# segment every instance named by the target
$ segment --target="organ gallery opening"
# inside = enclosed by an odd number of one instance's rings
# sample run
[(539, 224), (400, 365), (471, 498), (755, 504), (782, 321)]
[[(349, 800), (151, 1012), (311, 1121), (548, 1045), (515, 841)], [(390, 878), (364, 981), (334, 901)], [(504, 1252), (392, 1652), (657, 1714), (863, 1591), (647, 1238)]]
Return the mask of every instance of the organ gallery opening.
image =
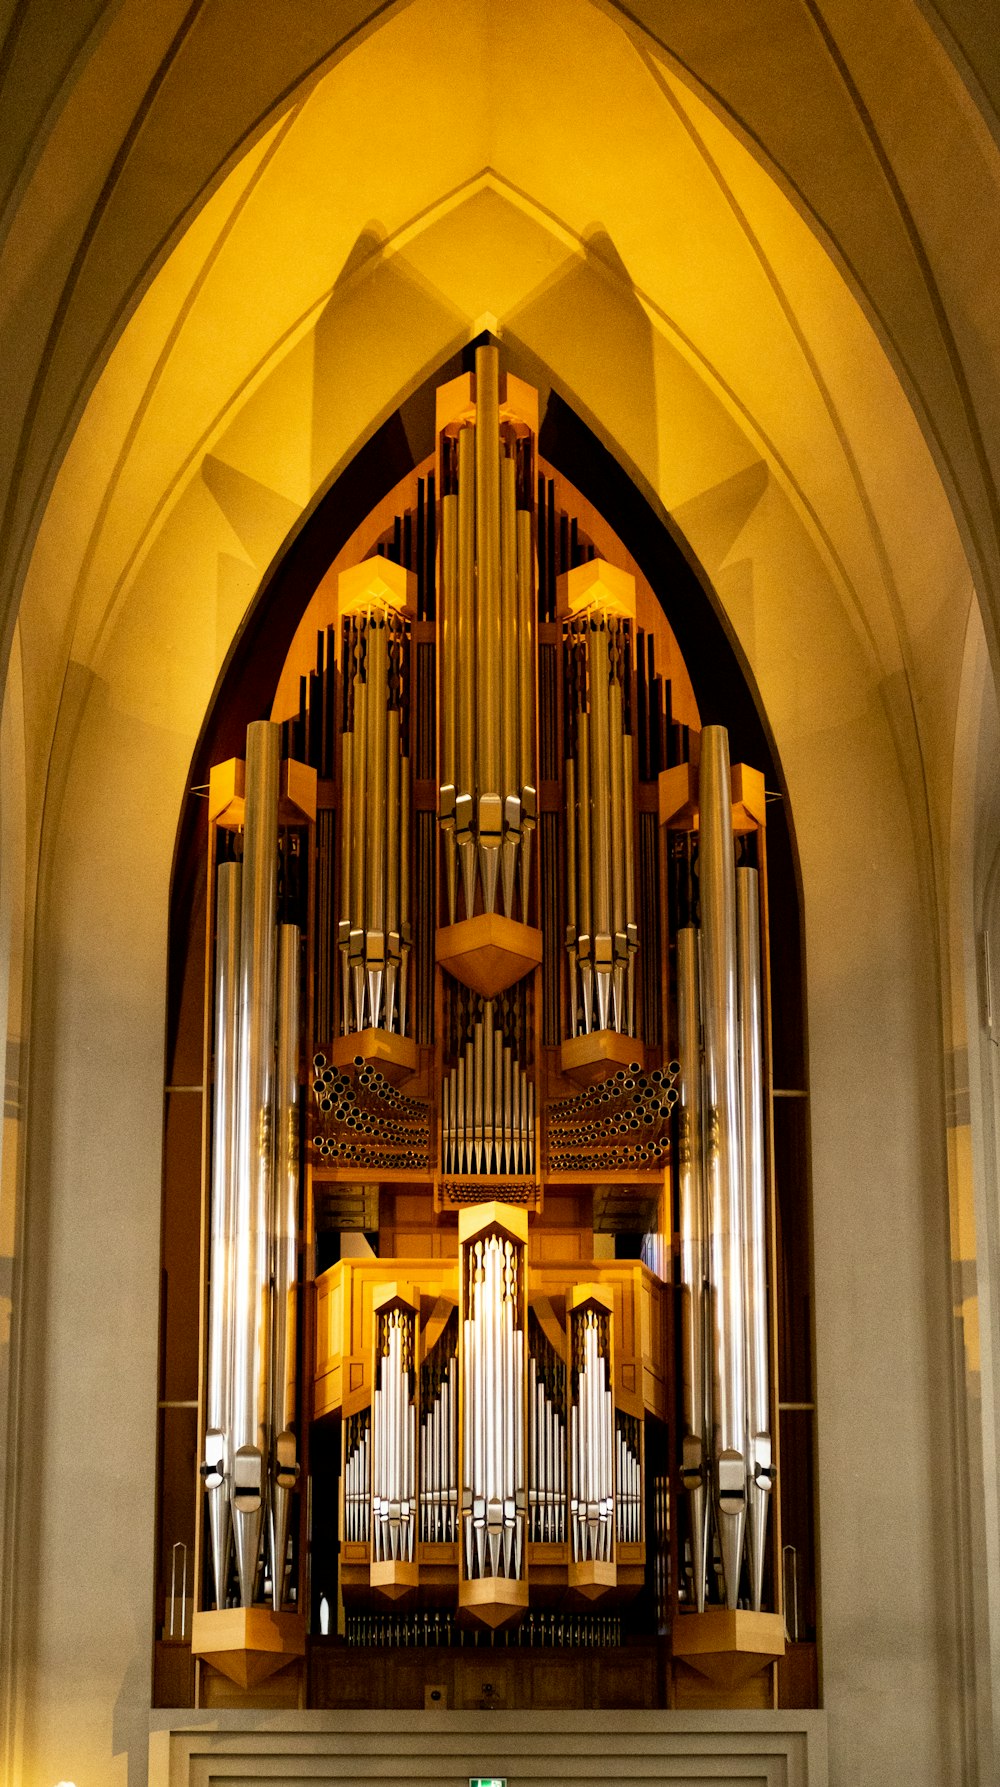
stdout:
[(709, 599), (662, 528), (657, 571), (594, 455), (586, 492), (546, 450), (537, 393), (486, 339), (434, 393), (434, 444), (346, 530), (217, 692), (213, 754), (175, 860), (165, 1177), (156, 1679), (162, 1705), (764, 1707), (816, 1704), (802, 1011), (793, 848), (766, 736)]

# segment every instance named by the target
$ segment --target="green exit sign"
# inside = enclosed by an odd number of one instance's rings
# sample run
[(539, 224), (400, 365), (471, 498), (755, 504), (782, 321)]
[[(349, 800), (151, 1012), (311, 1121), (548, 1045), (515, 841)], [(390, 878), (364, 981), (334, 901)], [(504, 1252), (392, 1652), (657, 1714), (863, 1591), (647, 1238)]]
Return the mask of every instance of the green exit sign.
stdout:
[(469, 1777), (469, 1787), (507, 1787), (507, 1782), (506, 1778), (496, 1777)]

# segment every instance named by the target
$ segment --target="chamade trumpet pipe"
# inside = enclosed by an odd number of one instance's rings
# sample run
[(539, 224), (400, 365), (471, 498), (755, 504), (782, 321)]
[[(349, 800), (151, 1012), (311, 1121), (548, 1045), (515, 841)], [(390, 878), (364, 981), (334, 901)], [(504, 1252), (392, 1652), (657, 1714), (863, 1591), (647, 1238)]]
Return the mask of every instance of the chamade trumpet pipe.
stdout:
[(768, 1511), (773, 1478), (772, 1444), (770, 1431), (768, 1359), (760, 946), (758, 874), (755, 868), (744, 865), (736, 870), (743, 1173), (744, 1280), (746, 1305), (747, 1446), (747, 1536), (752, 1607), (759, 1611), (761, 1606)]
[(513, 916), (518, 884), (522, 919), (528, 908), (531, 831), (535, 823), (534, 716), (533, 548), (530, 510), (517, 510), (517, 463), (501, 430), (498, 350), (485, 345), (476, 351), (476, 418), (459, 429), (457, 444), (457, 490), (443, 498), (441, 536), (441, 772), (439, 814), (445, 849), (445, 875), (449, 922), (455, 922), (460, 885), (466, 918), (474, 915), (478, 889), (484, 912), (493, 913), (501, 901), (508, 916)]
[(371, 1027), (405, 1033), (409, 944), (409, 760), (401, 752), (401, 713), (406, 623), (393, 608), (374, 603), (348, 620), (343, 672), (348, 692), (348, 725), (341, 744), (341, 853), (339, 938), (342, 966), (342, 1025), (345, 1035)]
[(623, 1034), (635, 1034), (635, 957), (638, 945), (635, 905), (635, 832), (632, 739), (625, 729), (628, 623), (598, 608), (581, 618), (571, 618), (564, 626), (567, 688), (576, 751), (566, 759), (567, 831), (567, 945), (570, 973), (570, 1033), (612, 1028)]
[(709, 1253), (714, 1356), (713, 1461), (715, 1510), (728, 1607), (737, 1608), (747, 1500), (747, 1423), (744, 1276), (744, 1203), (741, 1164), (743, 1123), (738, 1042), (736, 904), (728, 736), (724, 727), (707, 725), (701, 734), (699, 872), (701, 915), (702, 1012), (704, 1045), (704, 1172), (710, 1227)]

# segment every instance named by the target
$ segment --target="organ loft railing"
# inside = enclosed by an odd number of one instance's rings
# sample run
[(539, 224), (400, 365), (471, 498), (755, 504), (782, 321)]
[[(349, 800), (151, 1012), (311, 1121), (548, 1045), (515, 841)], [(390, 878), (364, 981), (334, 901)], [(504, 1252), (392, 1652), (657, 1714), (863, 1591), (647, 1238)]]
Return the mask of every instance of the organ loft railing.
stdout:
[(248, 727), (245, 759), (217, 765), (210, 784), (204, 1330), (193, 1646), (205, 1705), (298, 1669), (296, 1690), (336, 1705), (336, 1674), (360, 1646), (502, 1647), (515, 1660), (536, 1645), (653, 1657), (644, 1694), (684, 1704), (772, 1704), (774, 1664), (786, 1648), (779, 1515), (766, 823), (762, 774), (730, 759), (726, 728), (701, 725), (678, 646), (645, 579), (605, 555), (608, 535), (583, 503), (568, 553), (538, 450), (537, 397), (483, 346), (470, 372), (438, 389), (435, 458), (422, 469), (417, 514), (322, 583), (301, 635), (317, 620), (317, 665), (301, 675), (299, 712)]

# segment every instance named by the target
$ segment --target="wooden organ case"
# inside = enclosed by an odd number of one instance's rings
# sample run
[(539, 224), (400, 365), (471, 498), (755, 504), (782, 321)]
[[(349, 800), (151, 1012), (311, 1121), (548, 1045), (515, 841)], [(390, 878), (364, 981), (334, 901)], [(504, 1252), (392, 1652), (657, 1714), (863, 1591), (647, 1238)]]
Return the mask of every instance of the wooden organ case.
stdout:
[(384, 503), (315, 589), (281, 673), (270, 720), (250, 725), (244, 757), (215, 764), (209, 785), (202, 1174), (202, 1277), (192, 1606), (177, 1634), (176, 1569), (157, 1654), (189, 1645), (189, 1690), (201, 1705), (772, 1706), (787, 1667), (782, 1538), (766, 802), (762, 770), (730, 759), (725, 727), (704, 727), (675, 637), (649, 585), (588, 502), (558, 514), (553, 476), (538, 456), (538, 397), (483, 345), (471, 369), (437, 389), (435, 455), (420, 468), (417, 508), (391, 523)]

